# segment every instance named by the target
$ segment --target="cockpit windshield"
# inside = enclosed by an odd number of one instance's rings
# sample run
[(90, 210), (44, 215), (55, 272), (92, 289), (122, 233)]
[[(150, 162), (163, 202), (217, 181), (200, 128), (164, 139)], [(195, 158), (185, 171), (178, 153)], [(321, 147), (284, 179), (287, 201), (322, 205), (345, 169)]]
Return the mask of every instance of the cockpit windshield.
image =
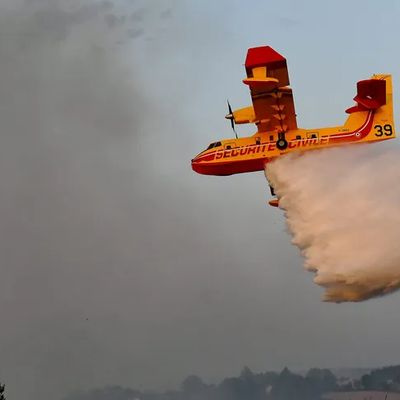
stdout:
[(201, 155), (205, 152), (213, 148), (221, 147), (222, 145), (222, 143), (220, 142), (213, 142), (215, 143), (211, 143), (207, 148), (207, 149), (204, 150), (195, 157), (197, 157)]
[(221, 142), (213, 142), (215, 143), (211, 143), (206, 150), (207, 150), (211, 149), (215, 147), (219, 147), (221, 146)]

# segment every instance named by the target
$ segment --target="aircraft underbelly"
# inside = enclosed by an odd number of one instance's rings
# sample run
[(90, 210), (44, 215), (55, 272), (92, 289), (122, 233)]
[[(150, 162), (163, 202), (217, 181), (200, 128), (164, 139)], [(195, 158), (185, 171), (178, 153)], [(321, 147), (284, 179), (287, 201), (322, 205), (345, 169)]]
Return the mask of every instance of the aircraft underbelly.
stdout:
[(192, 166), (193, 170), (201, 174), (210, 175), (223, 176), (241, 173), (260, 171), (264, 170), (265, 165), (269, 160), (269, 158), (252, 158), (254, 159), (242, 160), (238, 160), (226, 162), (204, 163), (193, 163)]

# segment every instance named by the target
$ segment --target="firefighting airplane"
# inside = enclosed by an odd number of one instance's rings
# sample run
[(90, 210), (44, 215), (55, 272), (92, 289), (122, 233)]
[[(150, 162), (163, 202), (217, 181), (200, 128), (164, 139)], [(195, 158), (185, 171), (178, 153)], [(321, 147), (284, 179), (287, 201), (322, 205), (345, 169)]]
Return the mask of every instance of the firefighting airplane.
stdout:
[[(292, 152), (318, 149), (345, 144), (380, 141), (395, 138), (393, 114), (391, 74), (373, 75), (370, 79), (359, 81), (357, 85), (357, 93), (354, 99), (357, 104), (345, 110), (349, 115), (343, 126), (312, 129), (298, 128), (296, 118), (292, 90), (289, 86), (289, 80), (286, 59), (268, 45), (248, 49), (245, 65), (247, 76), (243, 81), (249, 87), (253, 105), (233, 111), (228, 103), (229, 113), (226, 117), (234, 129), (234, 124), (255, 123), (258, 130), (253, 136), (223, 140), (212, 143), (192, 160), (192, 169), (201, 174), (222, 176), (263, 170), (268, 162), (277, 157)], [(278, 199), (273, 199), (268, 203), (273, 206), (278, 206)], [(273, 187), (270, 194), (274, 195)]]

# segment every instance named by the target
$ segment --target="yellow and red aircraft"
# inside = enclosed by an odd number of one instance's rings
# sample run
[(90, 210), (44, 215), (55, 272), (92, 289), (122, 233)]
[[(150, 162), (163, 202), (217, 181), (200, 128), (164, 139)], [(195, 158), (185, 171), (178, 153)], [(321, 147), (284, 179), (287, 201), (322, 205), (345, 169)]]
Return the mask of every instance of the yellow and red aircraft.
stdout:
[[(292, 91), (289, 85), (289, 80), (286, 59), (268, 45), (248, 49), (245, 65), (247, 78), (242, 81), (249, 86), (253, 105), (233, 111), (228, 102), (229, 114), (225, 117), (231, 120), (232, 128), (235, 124), (255, 123), (258, 130), (253, 136), (223, 140), (212, 143), (192, 160), (192, 169), (201, 174), (222, 176), (263, 170), (268, 162), (277, 157), (292, 152), (318, 149), (345, 144), (380, 141), (395, 138), (393, 115), (392, 90), (391, 74), (374, 75), (369, 79), (357, 82), (357, 93), (354, 99), (357, 104), (346, 110), (349, 115), (343, 126), (312, 129), (298, 129)], [(274, 206), (278, 205), (277, 198), (268, 202)]]

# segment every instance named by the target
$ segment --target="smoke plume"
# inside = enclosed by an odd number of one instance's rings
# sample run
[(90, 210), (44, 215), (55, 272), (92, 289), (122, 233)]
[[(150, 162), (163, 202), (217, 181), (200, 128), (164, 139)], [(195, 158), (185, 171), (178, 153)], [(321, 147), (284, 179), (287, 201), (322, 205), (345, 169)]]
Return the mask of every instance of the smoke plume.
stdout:
[(292, 235), (292, 241), (300, 250), (305, 259), (305, 268), (315, 273), (314, 282), (325, 288), (324, 300), (332, 302), (360, 301), (392, 292), (400, 287), (400, 247), (398, 242), (400, 235), (400, 160), (398, 150), (379, 144), (334, 148), (301, 154), (292, 154), (278, 159), (267, 166), (266, 175), (275, 190), (280, 201), (280, 207), (284, 209), (288, 227)]
[[(1, 0), (0, 31), (0, 182), (1, 186), (0, 209), (0, 316), (0, 380), (6, 383), (8, 398), (53, 399), (65, 392), (84, 384), (93, 385), (94, 373), (101, 375), (98, 358), (102, 348), (110, 349), (107, 358), (117, 357), (115, 347), (98, 344), (107, 337), (106, 321), (103, 329), (94, 329), (90, 322), (109, 318), (111, 305), (117, 297), (106, 300), (116, 279), (111, 266), (130, 263), (118, 255), (125, 254), (124, 246), (133, 235), (129, 227), (137, 213), (132, 209), (136, 199), (132, 182), (137, 183), (138, 164), (131, 162), (140, 134), (144, 104), (129, 67), (128, 52), (119, 42), (128, 38), (127, 30), (141, 25), (137, 22), (122, 23), (122, 12), (110, 1)], [(103, 336), (98, 340), (100, 330)]]

